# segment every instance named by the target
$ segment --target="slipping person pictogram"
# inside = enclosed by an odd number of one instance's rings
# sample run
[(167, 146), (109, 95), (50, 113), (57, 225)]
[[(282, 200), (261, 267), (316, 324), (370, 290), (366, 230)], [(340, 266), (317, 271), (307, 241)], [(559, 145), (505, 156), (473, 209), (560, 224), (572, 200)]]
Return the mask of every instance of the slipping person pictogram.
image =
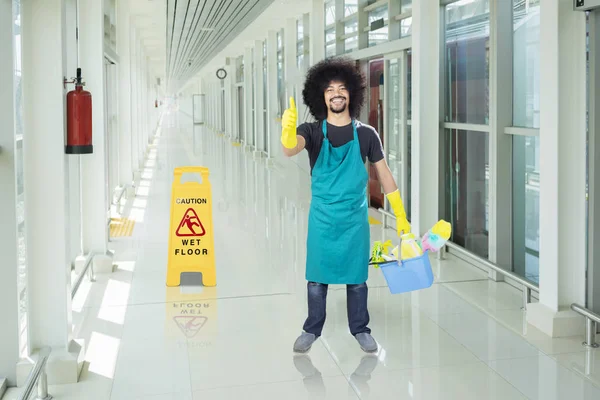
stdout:
[(190, 207), (186, 212), (176, 231), (176, 235), (180, 237), (197, 236), (202, 236), (206, 233), (204, 228), (200, 220), (195, 211)]
[(326, 299), (329, 284), (347, 284), (347, 311), (350, 331), (364, 352), (377, 352), (377, 343), (371, 335), (367, 305), (368, 290), (367, 285), (370, 251), (370, 230), (368, 216), (367, 190), (368, 176), (365, 166), (367, 158), (375, 167), (384, 191), (397, 219), (397, 234), (411, 232), (397, 185), (384, 157), (382, 142), (377, 131), (372, 127), (357, 120), (365, 99), (366, 79), (352, 59), (334, 58), (319, 62), (308, 71), (302, 94), (304, 102), (317, 122), (304, 123), (297, 127), (297, 112), (294, 99), (290, 97), (290, 108), (283, 113), (281, 142), (286, 156), (291, 157), (306, 149), (310, 159), (312, 196), (308, 224), (306, 273), (308, 296), (308, 316), (304, 324), (302, 333), (294, 343), (294, 352), (306, 353), (321, 334), (326, 319)]

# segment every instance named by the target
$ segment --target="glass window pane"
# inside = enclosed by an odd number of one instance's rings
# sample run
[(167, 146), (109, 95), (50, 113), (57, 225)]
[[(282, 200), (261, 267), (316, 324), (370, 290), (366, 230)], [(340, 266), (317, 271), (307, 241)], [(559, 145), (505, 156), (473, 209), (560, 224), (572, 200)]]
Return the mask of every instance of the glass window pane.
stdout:
[(401, 0), (401, 13), (404, 13), (410, 11), (412, 8), (412, 0)]
[(336, 40), (336, 35), (335, 28), (331, 28), (333, 29), (327, 30), (325, 32), (325, 39), (326, 43), (328, 43)]
[(345, 53), (350, 52), (358, 49), (358, 18), (354, 18), (350, 21), (346, 22), (344, 28), (344, 32), (347, 36), (347, 34), (355, 33), (355, 36), (350, 37), (345, 40)]
[(358, 36), (356, 36), (346, 39), (345, 44), (345, 52), (348, 53), (352, 52), (353, 51), (358, 50)]
[(283, 111), (285, 110), (285, 86), (283, 78), (284, 70), (284, 66), (283, 51), (279, 51), (278, 54), (277, 68), (278, 84), (279, 111), (279, 116), (283, 115)]
[(410, 17), (400, 21), (400, 27), (401, 37), (405, 37), (413, 35), (412, 34), (412, 17)]
[(484, 258), (488, 258), (488, 199), (489, 175), (488, 134), (480, 132), (459, 130), (446, 130), (444, 147), (446, 160), (445, 173), (445, 218), (453, 225), (451, 241)]
[(456, 122), (480, 124), (488, 124), (489, 118), (489, 0), (463, 0), (446, 6), (446, 94), (446, 110), (445, 121)]
[(13, 16), (12, 39), (14, 61), (13, 69), (14, 118), (15, 150), (14, 166), (15, 170), (16, 188), (16, 206), (17, 224), (16, 228), (17, 242), (17, 288), (19, 300), (18, 310), (19, 348), (19, 355), (25, 358), (29, 353), (28, 328), (28, 298), (27, 275), (27, 246), (26, 237), (27, 219), (25, 213), (25, 196), (24, 191), (25, 187), (24, 174), (23, 149), (24, 141), (23, 137), (24, 129), (22, 91), (23, 93), (22, 74), (22, 61), (21, 0), (12, 0), (12, 7)]
[(513, 0), (514, 4), (513, 19), (513, 109), (513, 126), (539, 128), (540, 106), (539, 92), (540, 88), (539, 72), (540, 68), (540, 9), (539, 0), (530, 0), (528, 8), (522, 0)]
[[(267, 113), (266, 111), (268, 106), (267, 99), (267, 69), (266, 46), (266, 40), (263, 43), (264, 54), (263, 59), (263, 111), (264, 131), (265, 137), (269, 138), (268, 137), (270, 129), (270, 124), (267, 118)], [(269, 143), (266, 140), (265, 143)], [(260, 112), (260, 110), (257, 111)]]
[(346, 34), (346, 35), (351, 33), (358, 32), (358, 20), (357, 18), (353, 18), (352, 20), (345, 23), (344, 30), (344, 34)]
[[(407, 138), (406, 142), (407, 148), (407, 178), (406, 209), (407, 219), (411, 220), (412, 205), (411, 200), (412, 195), (411, 194), (411, 185), (412, 179), (411, 181), (412, 158), (412, 126), (407, 124)], [(409, 102), (410, 105), (410, 99)]]
[[(375, 46), (382, 43), (386, 42), (388, 39), (388, 25), (373, 31), (369, 31), (369, 47)], [(375, 21), (382, 19), (387, 20), (388, 18), (388, 9), (387, 5), (378, 8), (369, 13), (369, 24)]]
[(330, 1), (325, 2), (325, 26), (332, 24), (335, 22), (335, 1)]
[(325, 48), (326, 57), (336, 56), (336, 47), (335, 38), (336, 40), (335, 28), (332, 28), (332, 29), (325, 31), (325, 39), (326, 43)]
[(358, 0), (345, 0), (344, 3), (344, 17), (347, 17), (354, 14), (358, 12)]
[(301, 19), (297, 20), (297, 41), (302, 41), (304, 38), (304, 32), (303, 21), (304, 20)]
[(244, 81), (244, 58), (243, 56), (239, 56), (236, 62), (237, 66), (236, 71), (236, 82), (240, 83)]
[(336, 55), (336, 48), (335, 43), (333, 44), (327, 45), (325, 49), (326, 57), (331, 57)]
[(409, 122), (412, 118), (412, 51), (408, 49), (407, 54), (407, 91), (408, 100), (407, 109), (407, 116)]
[(539, 283), (539, 179), (539, 137), (515, 136), (513, 138), (513, 261), (514, 271), (520, 275), (534, 282)]
[[(401, 118), (400, 99), (401, 95), (400, 86), (400, 65), (398, 59), (392, 59), (389, 63), (389, 71), (388, 75), (389, 83), (387, 84), (389, 97), (387, 115), (389, 129), (388, 136), (388, 143), (387, 147), (388, 153), (388, 162), (391, 166), (402, 161), (400, 151), (400, 134)], [(398, 178), (398, 174), (393, 175)]]

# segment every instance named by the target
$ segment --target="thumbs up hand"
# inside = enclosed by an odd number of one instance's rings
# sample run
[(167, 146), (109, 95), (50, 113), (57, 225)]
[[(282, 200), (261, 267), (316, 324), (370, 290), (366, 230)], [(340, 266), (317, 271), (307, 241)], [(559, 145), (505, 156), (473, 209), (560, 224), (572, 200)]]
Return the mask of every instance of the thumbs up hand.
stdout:
[(294, 99), (293, 97), (290, 97), (290, 107), (284, 111), (282, 118), (282, 130), (281, 141), (284, 147), (290, 149), (294, 149), (297, 145), (297, 111)]

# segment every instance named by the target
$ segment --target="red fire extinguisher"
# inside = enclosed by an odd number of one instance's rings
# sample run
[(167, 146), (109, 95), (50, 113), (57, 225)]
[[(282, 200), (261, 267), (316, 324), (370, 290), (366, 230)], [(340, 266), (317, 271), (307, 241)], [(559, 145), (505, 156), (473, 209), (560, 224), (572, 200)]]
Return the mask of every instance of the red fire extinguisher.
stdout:
[(75, 81), (75, 90), (70, 91), (67, 95), (67, 141), (65, 150), (67, 154), (89, 154), (93, 153), (92, 136), (92, 98), (91, 93), (83, 89), (84, 84), (81, 75), (81, 68), (77, 68), (77, 77)]

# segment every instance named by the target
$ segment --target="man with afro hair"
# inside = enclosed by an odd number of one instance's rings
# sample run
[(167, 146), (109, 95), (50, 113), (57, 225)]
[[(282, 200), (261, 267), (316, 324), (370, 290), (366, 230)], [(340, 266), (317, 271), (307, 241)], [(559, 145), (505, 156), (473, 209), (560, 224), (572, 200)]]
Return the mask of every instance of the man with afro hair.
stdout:
[(306, 149), (310, 159), (312, 196), (308, 226), (306, 273), (308, 296), (308, 316), (304, 324), (302, 333), (294, 343), (294, 352), (306, 353), (321, 334), (326, 319), (326, 297), (329, 284), (347, 284), (347, 312), (350, 331), (364, 352), (377, 352), (378, 346), (371, 334), (367, 304), (368, 291), (367, 284), (370, 249), (370, 229), (368, 219), (367, 187), (368, 175), (365, 166), (366, 158), (374, 165), (383, 188), (397, 218), (397, 233), (410, 233), (410, 227), (396, 183), (384, 157), (382, 145), (379, 135), (374, 128), (357, 120), (365, 99), (366, 80), (354, 61), (346, 58), (332, 58), (319, 62), (308, 71), (302, 94), (304, 102), (317, 122), (304, 123), (297, 127), (297, 112), (293, 98), (290, 98), (290, 108), (283, 113), (281, 139), (284, 155), (291, 157)]

